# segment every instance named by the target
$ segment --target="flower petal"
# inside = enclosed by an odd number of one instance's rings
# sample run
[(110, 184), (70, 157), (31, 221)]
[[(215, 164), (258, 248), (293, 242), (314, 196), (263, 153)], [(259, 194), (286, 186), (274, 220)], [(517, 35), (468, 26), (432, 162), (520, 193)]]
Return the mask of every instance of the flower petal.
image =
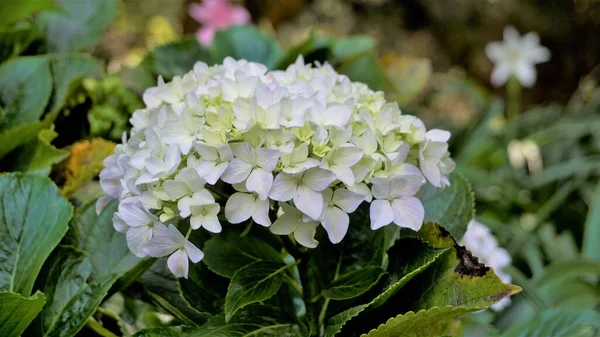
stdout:
[(319, 223), (315, 221), (310, 221), (308, 222), (299, 222), (297, 227), (294, 233), (294, 237), (298, 243), (308, 248), (316, 248), (319, 242), (314, 239), (315, 234)]
[(358, 207), (364, 200), (364, 195), (357, 193), (344, 189), (337, 189), (334, 193), (332, 201), (337, 206), (347, 213), (351, 213), (355, 211)]
[(422, 226), (424, 218), (424, 209), (420, 200), (414, 197), (401, 197), (403, 198), (394, 199), (391, 203), (394, 214), (394, 223), (400, 227), (409, 228), (418, 231)]
[(189, 258), (193, 263), (197, 263), (201, 261), (202, 260), (204, 256), (203, 252), (192, 243), (191, 242), (186, 240), (184, 247), (185, 252)]
[(273, 174), (264, 170), (261, 168), (254, 168), (250, 174), (246, 182), (246, 188), (250, 191), (256, 192), (261, 200), (266, 200), (273, 184)]
[(227, 201), (225, 208), (225, 217), (230, 223), (235, 224), (245, 221), (251, 217), (254, 211), (254, 204), (255, 198), (252, 194), (236, 192)]
[(251, 172), (253, 168), (253, 165), (238, 158), (236, 158), (231, 161), (221, 177), (221, 181), (222, 180), (227, 183), (232, 184), (241, 182), (245, 180)]
[(387, 225), (394, 220), (394, 212), (391, 205), (389, 201), (385, 200), (374, 200), (371, 204), (370, 211), (371, 229), (375, 230)]
[(298, 186), (298, 181), (296, 176), (284, 173), (279, 173), (275, 178), (272, 185), (269, 195), (270, 198), (277, 201), (288, 201), (292, 199), (296, 194), (296, 190)]
[(336, 207), (329, 207), (325, 208), (324, 207), (321, 223), (327, 232), (329, 238), (332, 243), (337, 244), (343, 239), (346, 234), (348, 230), (349, 221), (349, 217), (347, 213)]
[(187, 279), (189, 270), (189, 262), (188, 257), (186, 253), (183, 249), (178, 249), (168, 258), (167, 263), (169, 269), (173, 274), (175, 276), (179, 278), (183, 277)]
[(264, 200), (256, 199), (254, 202), (254, 212), (252, 218), (255, 222), (263, 226), (267, 227), (271, 225), (271, 221), (269, 216), (270, 204), (269, 200)]
[(321, 193), (314, 191), (306, 186), (302, 186), (304, 185), (298, 187), (296, 196), (293, 198), (295, 206), (302, 212), (307, 215), (311, 218), (316, 220), (320, 217), (323, 207), (323, 197)]
[(307, 170), (302, 177), (302, 184), (306, 185), (311, 189), (318, 192), (322, 191), (328, 187), (332, 182), (336, 180), (335, 174), (327, 170), (319, 168), (312, 168)]
[(148, 242), (152, 237), (153, 230), (148, 226), (143, 226), (141, 227), (130, 227), (126, 234), (126, 238), (127, 244), (131, 252), (136, 256), (140, 258), (147, 256), (143, 249), (144, 244)]

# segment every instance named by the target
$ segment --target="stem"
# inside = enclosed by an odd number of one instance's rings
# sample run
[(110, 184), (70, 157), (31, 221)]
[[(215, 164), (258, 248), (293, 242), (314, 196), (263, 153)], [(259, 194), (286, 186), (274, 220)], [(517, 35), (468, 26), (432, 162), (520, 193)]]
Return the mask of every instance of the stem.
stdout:
[(100, 336), (105, 337), (117, 337), (116, 335), (98, 323), (94, 318), (90, 317), (86, 322), (86, 326), (91, 329), (95, 332)]
[[(323, 326), (325, 320), (329, 302), (330, 302), (330, 298), (326, 298), (320, 313), (319, 318), (319, 326)], [(339, 276), (341, 267), (343, 252), (343, 250), (340, 254), (336, 268), (336, 269), (333, 280), (334, 282)]]
[(320, 290), (317, 284), (317, 275), (314, 274), (314, 270), (310, 265), (316, 262), (313, 261), (314, 257), (307, 254), (298, 267), (302, 284), (303, 293), (303, 297), (306, 309), (306, 320), (308, 321), (311, 337), (318, 336), (320, 335), (320, 327), (318, 314), (320, 309), (320, 301), (310, 301), (320, 295)]
[(519, 125), (518, 121), (520, 110), (521, 97), (521, 93), (522, 89), (516, 77), (515, 76), (511, 76), (508, 81), (506, 89), (507, 91), (507, 121), (514, 121), (513, 127), (508, 130), (507, 133), (509, 136), (509, 141), (516, 138)]
[(294, 243), (289, 236), (284, 235), (282, 236), (275, 236), (280, 239), (286, 251), (296, 259), (298, 259), (302, 254), (298, 247)]
[(289, 275), (285, 274), (284, 273), (284, 278), (300, 296), (303, 296), (303, 290), (301, 286), (292, 278)]

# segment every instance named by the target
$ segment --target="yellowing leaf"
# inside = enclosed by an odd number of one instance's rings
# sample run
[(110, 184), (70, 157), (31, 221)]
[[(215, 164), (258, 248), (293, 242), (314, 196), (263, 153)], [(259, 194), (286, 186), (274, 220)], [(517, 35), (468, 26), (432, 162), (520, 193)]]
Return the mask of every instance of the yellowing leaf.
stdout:
[(90, 181), (99, 174), (103, 167), (103, 160), (108, 156), (114, 152), (115, 143), (99, 138), (95, 138), (90, 141), (84, 140), (73, 144), (70, 150), (70, 155), (66, 162), (64, 174), (65, 183), (61, 189), (63, 195), (68, 197), (85, 184)]

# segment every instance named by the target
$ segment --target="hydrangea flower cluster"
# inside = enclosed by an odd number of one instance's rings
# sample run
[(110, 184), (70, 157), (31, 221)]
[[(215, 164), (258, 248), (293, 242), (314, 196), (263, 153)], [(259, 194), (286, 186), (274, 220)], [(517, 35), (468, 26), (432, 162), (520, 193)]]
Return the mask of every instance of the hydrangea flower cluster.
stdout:
[[(512, 278), (503, 269), (511, 264), (512, 260), (510, 255), (506, 250), (499, 246), (498, 241), (492, 233), (490, 229), (481, 223), (475, 220), (471, 220), (463, 237), (461, 243), (475, 256), (483, 263), (493, 269), (495, 273), (504, 283), (509, 284)], [(490, 307), (494, 310), (499, 311), (509, 305), (511, 301), (509, 297), (506, 297)]]
[[(415, 195), (426, 182), (438, 187), (450, 185), (446, 175), (455, 168), (448, 151), (449, 131), (427, 130), (422, 121), (411, 115), (402, 115), (397, 103), (387, 103), (382, 92), (374, 92), (363, 83), (354, 83), (327, 64), (315, 67), (304, 64), (302, 57), (284, 71), (269, 71), (261, 64), (227, 58), (222, 65), (209, 66), (199, 61), (190, 72), (167, 83), (160, 77), (157, 87), (149, 88), (143, 95), (146, 108), (133, 112), (131, 133), (105, 161), (105, 168), (100, 175), (100, 183), (106, 194), (97, 204), (99, 212), (110, 199), (119, 199), (118, 211), (114, 215), (115, 230), (125, 233), (129, 247), (136, 256), (168, 257), (169, 269), (178, 277), (187, 277), (189, 261), (198, 262), (203, 256), (202, 252), (188, 241), (191, 231), (202, 228), (216, 234), (222, 230), (222, 222), (237, 224), (250, 220), (280, 235), (293, 234), (297, 242), (307, 247), (315, 247), (318, 243), (314, 238), (318, 226), (323, 226), (332, 244), (340, 242), (348, 231), (349, 215), (363, 202), (370, 203), (371, 229), (377, 229), (391, 223), (416, 230), (421, 227), (424, 215), (423, 205)], [(183, 219), (189, 219), (189, 229), (184, 236), (174, 225)]]

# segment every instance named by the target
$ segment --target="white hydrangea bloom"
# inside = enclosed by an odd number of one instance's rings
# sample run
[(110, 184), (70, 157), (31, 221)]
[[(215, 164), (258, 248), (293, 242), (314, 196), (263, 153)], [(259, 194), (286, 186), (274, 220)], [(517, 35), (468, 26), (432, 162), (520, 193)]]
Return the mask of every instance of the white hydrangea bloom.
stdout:
[[(175, 225), (184, 226), (189, 222), (187, 233), (200, 229), (219, 234), (226, 225), (253, 221), (280, 235), (294, 235), (297, 242), (307, 247), (315, 247), (318, 243), (313, 237), (321, 225), (333, 243), (341, 242), (351, 225), (350, 216), (363, 202), (371, 203), (371, 228), (376, 229), (391, 223), (418, 231), (423, 220), (423, 206), (415, 195), (425, 182), (440, 188), (449, 184), (446, 176), (455, 167), (449, 156), (447, 142), (450, 134), (441, 130), (428, 130), (417, 117), (402, 114), (397, 104), (386, 102), (382, 92), (373, 92), (364, 84), (351, 82), (346, 76), (337, 74), (329, 64), (315, 67), (304, 64), (302, 57), (284, 71), (268, 71), (264, 65), (226, 57), (222, 65), (209, 66), (199, 61), (189, 73), (167, 82), (159, 77), (158, 86), (147, 90), (142, 98), (147, 107), (132, 113), (132, 130), (106, 161), (99, 181), (107, 194), (96, 203), (98, 212), (112, 199), (120, 200), (119, 210), (114, 217), (114, 229), (126, 234), (129, 247), (138, 256), (169, 256), (169, 267), (176, 276), (186, 276), (190, 259), (194, 263), (202, 257), (201, 252), (193, 250)], [(282, 215), (275, 219), (274, 212), (277, 204)]]
[(550, 58), (550, 51), (546, 48), (540, 45), (540, 40), (538, 34), (534, 32), (530, 32), (522, 36), (520, 36), (517, 30), (511, 26), (507, 26), (504, 30), (502, 42), (492, 42), (488, 43), (485, 49), (485, 53), (494, 64), (494, 68), (491, 77), (492, 84), (496, 86), (501, 86), (505, 84), (511, 75), (514, 75), (523, 87), (532, 87), (536, 81), (536, 72), (535, 65), (540, 63), (547, 62)]
[[(512, 260), (510, 255), (506, 250), (499, 246), (497, 240), (488, 227), (475, 220), (471, 220), (463, 237), (461, 242), (474, 256), (478, 258), (480, 262), (493, 269), (495, 273), (503, 282), (507, 284), (511, 282), (511, 277), (503, 269), (511, 264)], [(497, 311), (501, 310), (510, 304), (510, 298), (507, 297), (490, 307)]]

